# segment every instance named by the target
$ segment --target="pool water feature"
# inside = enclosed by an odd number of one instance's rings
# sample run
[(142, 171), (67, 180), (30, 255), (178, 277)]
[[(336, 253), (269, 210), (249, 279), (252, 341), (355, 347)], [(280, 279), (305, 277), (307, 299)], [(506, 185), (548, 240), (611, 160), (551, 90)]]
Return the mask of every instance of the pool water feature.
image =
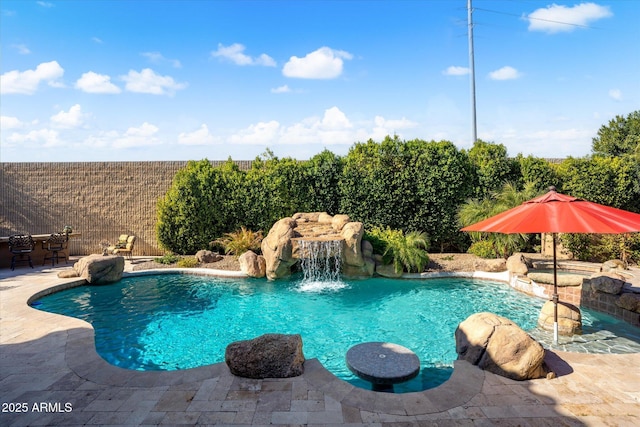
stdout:
[[(355, 377), (346, 367), (345, 356), (349, 348), (359, 343), (370, 341), (392, 342), (410, 349), (418, 355), (421, 363), (420, 374), (413, 380), (396, 386), (396, 392), (419, 391), (437, 386), (449, 378), (456, 357), (454, 331), (459, 323), (473, 313), (488, 311), (507, 317), (526, 330), (534, 328), (543, 300), (530, 297), (514, 290), (505, 284), (468, 279), (393, 280), (379, 278), (340, 282), (269, 281), (260, 279), (226, 279), (180, 274), (131, 276), (111, 285), (76, 287), (44, 297), (32, 304), (35, 308), (86, 320), (94, 326), (97, 352), (110, 363), (123, 368), (141, 370), (168, 370), (185, 369), (224, 361), (225, 348), (231, 342), (253, 338), (266, 333), (298, 333), (302, 335), (304, 357), (318, 359), (334, 375), (359, 387), (370, 388), (369, 384)], [(585, 310), (582, 324), (616, 321), (594, 316)]]

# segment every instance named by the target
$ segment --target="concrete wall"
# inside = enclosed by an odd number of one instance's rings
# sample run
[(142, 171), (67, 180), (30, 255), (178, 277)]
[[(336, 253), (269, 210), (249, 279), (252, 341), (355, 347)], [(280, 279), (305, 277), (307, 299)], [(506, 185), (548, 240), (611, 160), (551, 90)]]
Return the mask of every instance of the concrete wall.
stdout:
[[(43, 234), (61, 231), (66, 224), (83, 235), (70, 241), (69, 249), (70, 255), (84, 255), (100, 252), (100, 241), (115, 242), (120, 234), (133, 234), (137, 236), (134, 255), (160, 255), (164, 253), (159, 247), (155, 232), (157, 200), (166, 193), (177, 171), (186, 166), (187, 161), (169, 161), (165, 162), (90, 162), (68, 163), (0, 163), (0, 237), (18, 233)], [(251, 167), (252, 161), (237, 161), (240, 168), (245, 170)], [(216, 166), (225, 162), (211, 161)]]

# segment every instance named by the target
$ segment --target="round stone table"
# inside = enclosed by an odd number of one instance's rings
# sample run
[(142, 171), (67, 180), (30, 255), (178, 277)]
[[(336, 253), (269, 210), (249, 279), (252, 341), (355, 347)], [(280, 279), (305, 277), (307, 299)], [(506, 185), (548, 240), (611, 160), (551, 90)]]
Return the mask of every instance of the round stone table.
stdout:
[(368, 342), (353, 346), (346, 352), (346, 363), (349, 370), (359, 377), (372, 383), (372, 390), (393, 392), (393, 385), (407, 381), (417, 376), (420, 369), (420, 361), (416, 354), (404, 347), (396, 344), (383, 342)]

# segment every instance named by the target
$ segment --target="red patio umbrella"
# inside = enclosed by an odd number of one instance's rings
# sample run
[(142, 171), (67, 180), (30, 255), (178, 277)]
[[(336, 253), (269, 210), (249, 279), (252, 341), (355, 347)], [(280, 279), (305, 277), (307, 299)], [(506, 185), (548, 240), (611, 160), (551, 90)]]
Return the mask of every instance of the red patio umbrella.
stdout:
[(557, 319), (557, 302), (558, 304), (556, 253), (556, 233), (585, 233), (614, 234), (640, 231), (640, 214), (613, 208), (563, 194), (557, 193), (555, 187), (550, 187), (549, 192), (543, 195), (525, 202), (516, 207), (479, 222), (463, 228), (462, 231), (485, 232), (495, 232), (507, 234), (546, 233), (553, 233), (554, 303), (554, 343), (557, 343), (558, 328)]

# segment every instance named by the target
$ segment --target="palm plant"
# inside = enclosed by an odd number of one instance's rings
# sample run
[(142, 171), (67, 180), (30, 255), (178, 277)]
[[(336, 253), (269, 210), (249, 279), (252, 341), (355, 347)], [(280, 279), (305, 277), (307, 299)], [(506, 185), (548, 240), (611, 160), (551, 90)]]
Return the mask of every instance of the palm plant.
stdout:
[(382, 254), (384, 263), (392, 263), (396, 272), (400, 273), (404, 270), (411, 272), (422, 272), (429, 263), (429, 257), (426, 251), (429, 244), (429, 239), (427, 233), (415, 231), (410, 232), (405, 235), (402, 230), (393, 230), (388, 227), (385, 229), (375, 227), (368, 234), (367, 238), (374, 241), (374, 251), (381, 251), (384, 246)]
[[(518, 187), (512, 183), (505, 183), (500, 191), (491, 193), (491, 195), (481, 200), (471, 199), (464, 203), (460, 208), (458, 212), (458, 219), (463, 227), (473, 224), (517, 206), (541, 193), (537, 192), (533, 183), (526, 183), (523, 190), (518, 190)], [(473, 232), (469, 234), (472, 242), (486, 241), (490, 242), (493, 247), (493, 253), (498, 254), (506, 258), (510, 255), (522, 249), (528, 243), (528, 235), (524, 234), (509, 234), (493, 233)]]

